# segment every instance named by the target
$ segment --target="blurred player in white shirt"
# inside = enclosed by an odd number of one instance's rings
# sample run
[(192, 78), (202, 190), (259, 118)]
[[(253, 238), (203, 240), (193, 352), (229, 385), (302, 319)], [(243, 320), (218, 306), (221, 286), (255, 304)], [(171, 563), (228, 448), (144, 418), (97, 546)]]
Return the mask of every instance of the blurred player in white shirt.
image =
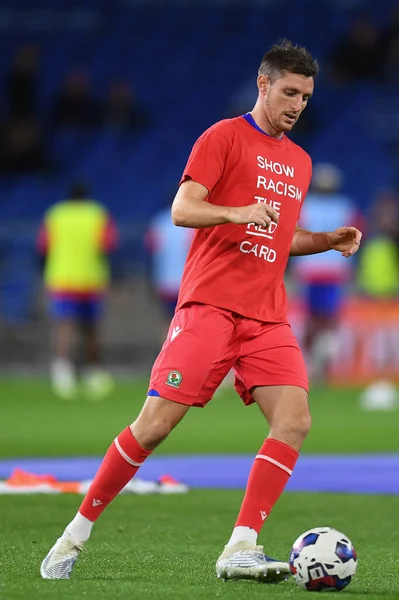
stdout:
[[(292, 262), (292, 272), (303, 294), (307, 314), (303, 344), (310, 374), (313, 378), (321, 380), (325, 378), (329, 364), (337, 349), (336, 329), (340, 312), (353, 272), (354, 262), (337, 253), (329, 252), (297, 257)], [(299, 225), (305, 229), (313, 231), (323, 231), (359, 222), (359, 217), (353, 200), (340, 192), (342, 181), (342, 173), (335, 165), (328, 163), (314, 164), (311, 188), (302, 209)]]
[(176, 227), (173, 223), (171, 217), (171, 206), (167, 206), (155, 215), (148, 230), (146, 238), (146, 246), (151, 254), (151, 282), (154, 290), (164, 309), (169, 322), (174, 314), (177, 302), (181, 280), (187, 255), (193, 236), (193, 230), (185, 228)]

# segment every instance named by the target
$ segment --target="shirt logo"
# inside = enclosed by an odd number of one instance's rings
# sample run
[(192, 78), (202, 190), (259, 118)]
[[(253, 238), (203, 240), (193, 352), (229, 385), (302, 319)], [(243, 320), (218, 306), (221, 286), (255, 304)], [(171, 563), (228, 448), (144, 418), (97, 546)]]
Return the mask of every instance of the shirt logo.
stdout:
[(171, 341), (173, 341), (181, 332), (182, 330), (183, 329), (178, 326), (177, 326), (172, 329), (171, 337)]
[(179, 388), (183, 378), (181, 373), (176, 370), (172, 370), (168, 375), (165, 384), (167, 385), (178, 389)]

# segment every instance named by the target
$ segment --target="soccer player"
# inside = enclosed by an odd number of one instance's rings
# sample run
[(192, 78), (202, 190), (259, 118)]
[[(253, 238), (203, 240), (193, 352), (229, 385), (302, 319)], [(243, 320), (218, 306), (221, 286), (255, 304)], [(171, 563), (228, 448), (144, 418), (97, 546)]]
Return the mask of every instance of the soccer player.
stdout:
[(99, 338), (99, 322), (101, 317), (103, 300), (109, 281), (108, 254), (116, 248), (118, 235), (114, 222), (106, 210), (98, 203), (88, 198), (88, 191), (83, 183), (79, 182), (71, 186), (69, 199), (56, 204), (47, 211), (38, 236), (37, 244), (38, 250), (44, 257), (44, 279), (49, 298), (49, 309), (54, 331), (54, 355), (51, 365), (51, 379), (54, 392), (63, 399), (71, 400), (75, 398), (78, 392), (76, 375), (73, 363), (73, 348), (75, 336), (81, 336), (84, 344), (85, 356), (84, 382), (87, 394), (93, 399), (99, 399), (108, 393), (112, 387), (112, 379), (101, 367), (101, 352)]
[(190, 247), (193, 235), (193, 230), (175, 227), (171, 219), (170, 201), (167, 206), (156, 213), (151, 222), (146, 237), (146, 246), (151, 256), (151, 281), (154, 292), (162, 305), (169, 321), (174, 315), (177, 304), (180, 286), (188, 251)]
[[(292, 270), (303, 296), (306, 309), (305, 331), (302, 348), (307, 362), (307, 368), (312, 380), (324, 381), (328, 376), (330, 366), (338, 350), (337, 332), (341, 310), (347, 295), (348, 282), (352, 279), (354, 267), (353, 261), (347, 260), (338, 253), (331, 252), (299, 257), (292, 261)], [(352, 224), (359, 226), (360, 218), (352, 199), (340, 192), (342, 177), (341, 171), (334, 165), (329, 163), (318, 163), (313, 165), (313, 175), (311, 185), (301, 215), (299, 226), (311, 230), (330, 228)]]
[(289, 565), (269, 558), (257, 544), (258, 533), (285, 487), (295, 466), (300, 448), (309, 430), (308, 384), (303, 357), (286, 318), (286, 299), (283, 277), (289, 255), (301, 255), (334, 250), (351, 257), (359, 247), (361, 233), (355, 227), (343, 227), (330, 232), (313, 233), (296, 227), (311, 177), (311, 159), (287, 137), (312, 95), (318, 65), (307, 50), (285, 40), (270, 49), (262, 59), (257, 78), (258, 96), (254, 109), (246, 115), (216, 123), (203, 134), (194, 145), (172, 206), (172, 218), (175, 225), (197, 229), (187, 260), (176, 313), (171, 323), (167, 339), (153, 367), (146, 402), (134, 423), (119, 434), (111, 445), (78, 512), (41, 564), (41, 577), (54, 579), (69, 578), (76, 559), (100, 514), (130, 480), (153, 450), (164, 440), (192, 406), (204, 407), (231, 368), (235, 370), (237, 392), (245, 404), (257, 403), (271, 429), (254, 460), (244, 497), (232, 534), (216, 564), (217, 575), (222, 578), (247, 578), (267, 582), (277, 582), (288, 577)]

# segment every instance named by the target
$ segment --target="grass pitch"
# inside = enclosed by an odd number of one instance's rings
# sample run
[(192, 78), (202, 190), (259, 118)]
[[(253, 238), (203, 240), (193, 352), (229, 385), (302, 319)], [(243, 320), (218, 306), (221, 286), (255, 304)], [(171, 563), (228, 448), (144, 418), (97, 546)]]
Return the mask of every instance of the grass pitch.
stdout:
[[(54, 397), (47, 381), (0, 379), (0, 457), (35, 456), (57, 456), (102, 455), (116, 435), (136, 418), (144, 401), (147, 384), (146, 380), (119, 382), (113, 394), (105, 401), (98, 403), (85, 401), (63, 402)], [(313, 422), (312, 430), (303, 448), (303, 453), (399, 452), (399, 411), (387, 412), (365, 412), (358, 407), (359, 390), (318, 388), (311, 389), (310, 400)], [(182, 422), (156, 452), (165, 454), (226, 453), (242, 453), (255, 454), (268, 432), (266, 421), (256, 406), (245, 407), (232, 389), (226, 389), (214, 398), (205, 409), (192, 408)]]
[[(0, 496), (0, 600), (7, 600), (205, 600), (219, 598), (223, 600), (252, 600), (307, 597), (291, 580), (275, 587), (244, 581), (223, 583), (215, 578), (215, 561), (230, 535), (244, 491), (192, 490), (189, 494), (180, 496), (121, 496), (108, 508), (95, 528), (89, 544), (77, 563), (73, 578), (68, 581), (42, 581), (39, 574), (40, 563), (79, 506), (80, 498), (73, 496)], [(119, 382), (112, 397), (99, 404), (84, 401), (62, 402), (54, 398), (46, 381), (1, 379), (0, 384), (0, 457), (102, 455), (114, 437), (138, 415), (146, 390), (146, 381)], [(312, 527), (328, 525), (341, 530), (353, 540), (359, 556), (358, 575), (343, 593), (354, 600), (399, 600), (399, 558), (398, 497), (285, 493), (266, 523), (260, 539), (268, 553), (278, 558), (287, 558), (290, 546), (299, 534)], [(313, 429), (304, 447), (304, 452), (330, 453), (399, 452), (399, 411), (387, 413), (366, 413), (358, 408), (359, 390), (313, 388), (310, 398), (313, 420)], [(205, 409), (193, 409), (157, 452), (162, 453), (256, 453), (267, 432), (266, 422), (256, 407), (245, 408), (233, 391), (226, 390)]]
[[(7, 516), (1, 523), (0, 561), (2, 572), (0, 584), (0, 598), (7, 600), (69, 600), (73, 599), (96, 600), (159, 600), (208, 600), (214, 598), (229, 600), (254, 600), (268, 598), (303, 598), (307, 593), (296, 587), (293, 580), (274, 586), (245, 581), (223, 583), (215, 578), (215, 561), (230, 533), (242, 496), (242, 491), (219, 491), (195, 490), (184, 496), (119, 497), (107, 510), (96, 525), (91, 539), (78, 561), (72, 579), (67, 581), (42, 581), (39, 574), (40, 562), (75, 511), (80, 500), (75, 496), (0, 497), (0, 513)], [(399, 530), (392, 522), (399, 509), (399, 498), (393, 497), (285, 493), (265, 525), (260, 540), (265, 546), (265, 551), (277, 557), (286, 558), (291, 544), (300, 533), (313, 526), (330, 525), (344, 531), (354, 542), (359, 558), (358, 574), (343, 594), (354, 600), (397, 600), (399, 596)]]

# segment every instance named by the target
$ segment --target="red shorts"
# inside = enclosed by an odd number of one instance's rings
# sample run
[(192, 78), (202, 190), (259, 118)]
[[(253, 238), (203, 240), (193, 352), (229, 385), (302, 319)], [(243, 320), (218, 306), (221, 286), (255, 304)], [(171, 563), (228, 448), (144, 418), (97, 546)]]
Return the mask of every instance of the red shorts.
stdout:
[(287, 385), (296, 386), (309, 390), (305, 364), (301, 351), (288, 323), (270, 324), (246, 318), (227, 310), (203, 304), (192, 304), (183, 307), (177, 311), (171, 323), (166, 340), (153, 366), (150, 379), (148, 395), (158, 396), (187, 405), (203, 407), (208, 403), (223, 380), (232, 367), (235, 373), (235, 388), (246, 405), (254, 402), (250, 391), (255, 387), (262, 386)]

